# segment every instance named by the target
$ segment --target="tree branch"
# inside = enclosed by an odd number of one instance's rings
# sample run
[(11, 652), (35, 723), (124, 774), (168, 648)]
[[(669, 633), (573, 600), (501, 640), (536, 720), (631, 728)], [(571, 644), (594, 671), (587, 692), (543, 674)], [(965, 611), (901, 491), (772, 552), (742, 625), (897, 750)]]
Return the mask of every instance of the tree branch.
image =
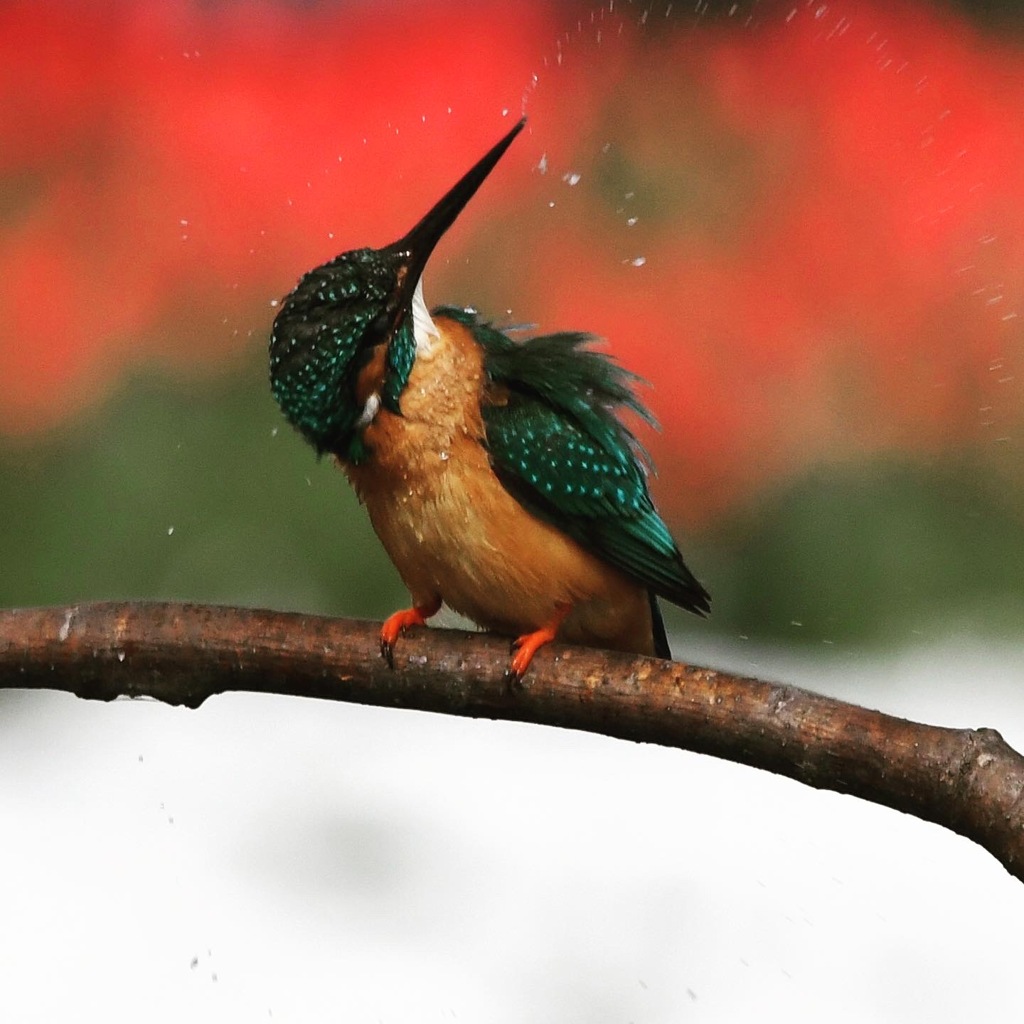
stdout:
[(560, 726), (696, 751), (771, 771), (814, 787), (851, 794), (935, 822), (984, 846), (1013, 875), (1024, 881), (1024, 760), (993, 730), (948, 729), (915, 723), (792, 687), (669, 662), (578, 647), (551, 645), (538, 653), (522, 689), (509, 693), (503, 679), (509, 643), (494, 636), (435, 629), (411, 631), (396, 644), (394, 672), (379, 655), (379, 626), (375, 623), (237, 608), (172, 604), (85, 604), (66, 607), (0, 610), (0, 687), (65, 690), (91, 700), (142, 695), (195, 708), (212, 694), (246, 690)]

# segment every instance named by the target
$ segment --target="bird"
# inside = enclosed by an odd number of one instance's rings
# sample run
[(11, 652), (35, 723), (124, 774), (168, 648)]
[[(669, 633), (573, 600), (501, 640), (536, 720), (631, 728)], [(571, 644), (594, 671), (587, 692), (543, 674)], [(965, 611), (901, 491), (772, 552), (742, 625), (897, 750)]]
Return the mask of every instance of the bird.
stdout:
[(554, 640), (670, 659), (658, 597), (703, 617), (710, 611), (710, 595), (687, 567), (676, 543), (653, 503), (648, 486), (649, 457), (621, 415), (625, 411), (656, 425), (634, 390), (640, 379), (594, 345), (599, 340), (587, 332), (565, 331), (516, 339), (471, 308), (445, 305), (428, 310), (423, 293), (423, 271), (436, 246), (526, 124), (525, 116), (464, 175), (409, 232), (388, 246), (348, 250), (304, 274), (278, 307), (269, 341), (269, 374), (272, 393), (285, 417), (320, 455), (334, 457), (365, 507), (375, 532), (411, 595), (412, 605), (387, 617), (380, 630), (380, 652), (393, 670), (395, 644), (408, 628), (422, 626), (445, 605), (487, 630), (512, 638), (506, 681), (520, 686), (537, 650)]

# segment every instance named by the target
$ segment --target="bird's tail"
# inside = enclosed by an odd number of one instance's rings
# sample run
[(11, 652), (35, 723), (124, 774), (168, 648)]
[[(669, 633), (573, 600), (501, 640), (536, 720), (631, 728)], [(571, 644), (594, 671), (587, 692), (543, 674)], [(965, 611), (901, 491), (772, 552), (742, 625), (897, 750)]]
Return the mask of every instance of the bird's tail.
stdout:
[(660, 608), (654, 590), (649, 590), (648, 594), (651, 614), (654, 649), (655, 655), (660, 658), (671, 660), (671, 653)]

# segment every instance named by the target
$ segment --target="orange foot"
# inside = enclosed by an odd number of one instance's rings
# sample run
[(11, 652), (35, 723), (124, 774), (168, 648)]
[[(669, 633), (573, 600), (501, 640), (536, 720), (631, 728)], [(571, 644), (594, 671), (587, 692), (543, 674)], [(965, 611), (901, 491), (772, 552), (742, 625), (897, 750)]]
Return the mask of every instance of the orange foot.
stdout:
[(523, 678), (537, 651), (546, 644), (554, 640), (563, 621), (573, 606), (566, 604), (557, 604), (554, 616), (538, 630), (521, 636), (514, 640), (511, 646), (513, 654), (505, 674), (505, 680), (509, 689), (520, 686)]
[(380, 648), (381, 654), (390, 668), (394, 669), (393, 654), (394, 645), (400, 635), (410, 626), (422, 626), (426, 624), (426, 620), (435, 614), (440, 608), (441, 602), (440, 598), (435, 598), (426, 604), (418, 605), (411, 608), (398, 611), (389, 616), (383, 624), (380, 633)]

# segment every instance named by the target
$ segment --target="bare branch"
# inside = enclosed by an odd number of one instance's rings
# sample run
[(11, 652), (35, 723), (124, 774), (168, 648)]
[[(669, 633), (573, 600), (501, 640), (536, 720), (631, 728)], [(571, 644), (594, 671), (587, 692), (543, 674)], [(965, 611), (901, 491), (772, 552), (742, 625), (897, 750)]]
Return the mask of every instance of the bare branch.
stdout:
[(503, 680), (509, 643), (493, 636), (431, 629), (410, 632), (396, 646), (394, 671), (388, 669), (378, 652), (379, 627), (373, 623), (247, 609), (173, 604), (83, 604), (78, 606), (0, 611), (0, 687), (59, 689), (93, 700), (143, 695), (196, 708), (210, 695), (231, 691), (266, 692), (553, 725), (701, 752), (784, 775), (814, 787), (847, 793), (938, 823), (984, 846), (1017, 878), (1024, 879), (1024, 760), (994, 730), (954, 730), (915, 723), (791, 687), (679, 664), (576, 647), (551, 645), (538, 654), (522, 689), (509, 693)]

